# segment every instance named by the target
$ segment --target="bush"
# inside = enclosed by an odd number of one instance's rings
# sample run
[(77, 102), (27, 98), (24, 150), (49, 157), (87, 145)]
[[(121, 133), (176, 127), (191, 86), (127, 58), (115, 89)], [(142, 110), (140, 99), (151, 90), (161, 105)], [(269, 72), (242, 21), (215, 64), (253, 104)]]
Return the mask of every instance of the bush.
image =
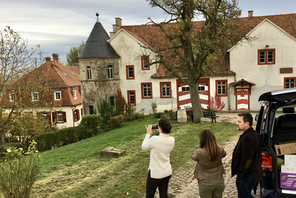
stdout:
[(83, 116), (81, 121), (78, 127), (72, 127), (61, 129), (60, 130), (49, 133), (42, 134), (34, 137), (33, 138), (37, 143), (37, 149), (40, 151), (44, 151), (53, 149), (62, 146), (77, 142), (81, 140), (86, 139), (90, 137), (92, 137), (98, 134), (102, 118), (101, 118), (100, 114), (91, 114), (93, 115)]
[(113, 117), (108, 121), (108, 127), (111, 128), (118, 128), (122, 126), (123, 126), (123, 116), (121, 115)]
[(117, 91), (115, 98), (116, 98), (116, 114), (119, 115), (124, 115), (125, 110), (126, 112), (127, 104), (125, 98), (123, 96), (120, 88), (118, 88)]
[(116, 111), (114, 105), (113, 107), (107, 97), (106, 95), (105, 99), (100, 98), (100, 104), (98, 106), (98, 111), (100, 114), (102, 118), (102, 127), (104, 127), (109, 123), (107, 122), (111, 119), (110, 118), (116, 115)]
[(38, 153), (36, 149), (36, 142), (32, 141), (26, 153), (22, 148), (11, 147), (7, 147), (4, 153), (5, 157), (5, 161), (0, 164), (0, 189), (5, 197), (6, 198), (29, 198), (30, 193), (33, 185), (36, 180), (36, 178), (40, 171), (39, 163), (40, 159)]

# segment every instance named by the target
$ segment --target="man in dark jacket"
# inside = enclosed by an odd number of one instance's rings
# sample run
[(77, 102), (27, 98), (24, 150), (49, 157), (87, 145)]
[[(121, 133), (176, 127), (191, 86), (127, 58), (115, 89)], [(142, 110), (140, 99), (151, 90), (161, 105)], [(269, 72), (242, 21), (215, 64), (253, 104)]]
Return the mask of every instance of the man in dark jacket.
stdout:
[(262, 180), (261, 161), (261, 151), (262, 153), (261, 144), (261, 139), (259, 133), (255, 131), (252, 127), (253, 119), (252, 115), (248, 113), (238, 114), (238, 119), (236, 124), (239, 130), (243, 131), (243, 133), (240, 137), (236, 146), (233, 152), (231, 168), (232, 176), (237, 175), (236, 184), (238, 192), (238, 198), (252, 198), (251, 192), (256, 183)]

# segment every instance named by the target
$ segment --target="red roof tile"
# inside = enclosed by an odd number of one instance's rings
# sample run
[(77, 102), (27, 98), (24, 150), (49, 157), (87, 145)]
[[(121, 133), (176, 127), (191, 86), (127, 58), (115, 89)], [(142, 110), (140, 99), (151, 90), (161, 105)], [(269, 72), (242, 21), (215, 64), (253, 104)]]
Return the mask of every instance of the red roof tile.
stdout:
[[(295, 38), (296, 38), (296, 13), (291, 14), (272, 15), (264, 16), (260, 16), (246, 17), (235, 19), (240, 27), (240, 31), (234, 33), (240, 33), (240, 39), (248, 33), (266, 18), (270, 20), (289, 34)], [(157, 46), (161, 46), (163, 41), (165, 41), (164, 36), (159, 27), (151, 25), (135, 25), (131, 26), (122, 26), (120, 27), (126, 31), (148, 47), (152, 47), (157, 49)], [(227, 55), (226, 54), (224, 58), (220, 56), (220, 62), (214, 68), (215, 72), (214, 73), (215, 76), (220, 75), (234, 75), (234, 73), (229, 70), (229, 61)], [(151, 77), (168, 77), (172, 76), (163, 65), (160, 65), (157, 73)], [(195, 29), (199, 27), (203, 21), (196, 21), (194, 23)], [(171, 26), (176, 26), (176, 22), (171, 24), (168, 24), (163, 28), (167, 29)]]

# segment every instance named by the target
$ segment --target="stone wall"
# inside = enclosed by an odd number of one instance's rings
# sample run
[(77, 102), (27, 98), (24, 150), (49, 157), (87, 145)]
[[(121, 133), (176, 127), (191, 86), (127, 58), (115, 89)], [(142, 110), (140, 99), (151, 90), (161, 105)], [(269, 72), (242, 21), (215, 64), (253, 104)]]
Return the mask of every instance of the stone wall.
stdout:
[[(85, 115), (89, 114), (89, 106), (92, 105), (97, 112), (97, 107), (100, 102), (100, 98), (110, 97), (111, 96), (115, 96), (117, 89), (120, 85), (119, 70), (119, 58), (89, 58), (87, 59), (80, 59), (79, 62), (81, 81), (81, 89), (83, 101), (83, 108)], [(108, 66), (111, 65), (113, 70), (113, 79), (108, 79)], [(92, 79), (87, 79), (87, 66), (91, 66)]]

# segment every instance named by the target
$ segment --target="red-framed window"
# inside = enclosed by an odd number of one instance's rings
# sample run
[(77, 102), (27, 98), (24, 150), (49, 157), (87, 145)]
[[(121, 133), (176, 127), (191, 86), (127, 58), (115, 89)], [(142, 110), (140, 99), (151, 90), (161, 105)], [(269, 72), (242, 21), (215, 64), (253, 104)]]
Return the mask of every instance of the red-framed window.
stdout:
[(284, 87), (285, 89), (290, 88), (294, 88), (295, 87), (296, 77), (285, 77), (284, 80)]
[(228, 96), (227, 80), (216, 80), (216, 95), (219, 96)]
[(133, 105), (136, 106), (136, 95), (135, 90), (127, 90), (127, 94), (128, 102), (129, 105)]
[(78, 109), (75, 109), (73, 112), (73, 118), (74, 122), (76, 122), (80, 120), (80, 117), (79, 113), (80, 113)]
[(160, 82), (160, 98), (171, 98), (171, 82)]
[(126, 79), (129, 80), (135, 79), (134, 66), (135, 65), (126, 65)]
[(153, 98), (152, 91), (152, 83), (141, 83), (141, 93), (142, 99), (149, 99)]
[(144, 70), (150, 70), (149, 61), (149, 56), (143, 55), (145, 56), (141, 56), (141, 69)]
[(275, 49), (261, 49), (259, 50), (258, 51), (258, 65), (275, 64)]
[(65, 123), (66, 121), (66, 112), (58, 111), (57, 112), (53, 112), (52, 114), (53, 122), (60, 123)]

